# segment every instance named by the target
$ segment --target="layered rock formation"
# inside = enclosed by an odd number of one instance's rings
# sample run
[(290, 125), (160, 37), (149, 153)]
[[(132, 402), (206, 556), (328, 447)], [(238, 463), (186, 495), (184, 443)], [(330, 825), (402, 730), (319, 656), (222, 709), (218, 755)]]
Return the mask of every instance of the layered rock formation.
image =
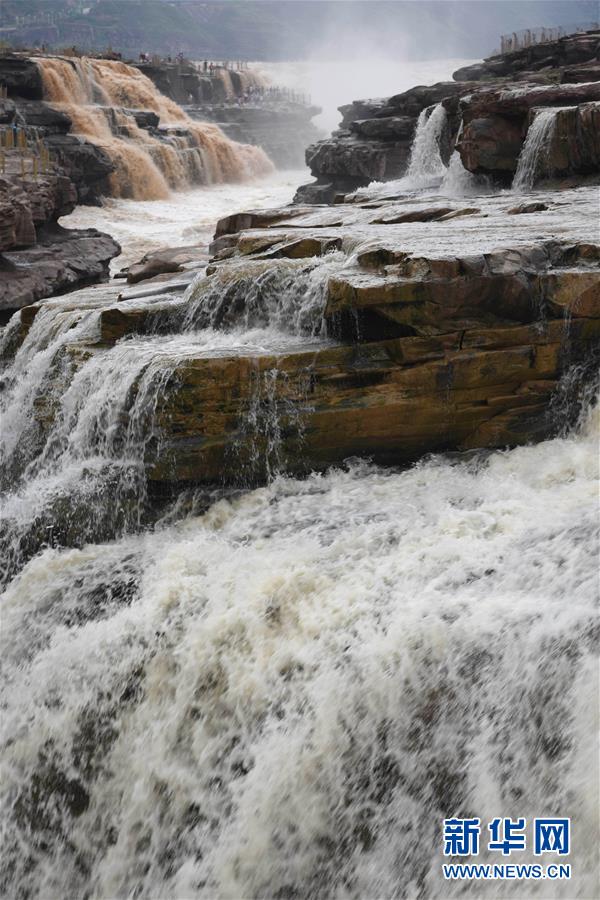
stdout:
[(215, 122), (231, 140), (261, 147), (278, 168), (303, 168), (306, 147), (323, 135), (311, 120), (321, 111), (319, 107), (312, 106), (277, 93), (261, 96), (267, 86), (263, 79), (251, 69), (238, 70), (219, 66), (211, 71), (187, 62), (172, 63), (162, 61), (136, 64), (139, 69), (150, 78), (163, 94), (186, 107), (186, 111), (194, 120)]
[[(459, 150), (464, 167), (471, 172), (489, 174), (500, 184), (510, 183), (536, 110), (549, 107), (572, 107), (574, 111), (559, 113), (548, 165), (547, 175), (585, 175), (598, 170), (597, 106), (600, 92), (600, 32), (578, 35), (486, 60), (482, 64), (458, 70), (454, 75), (455, 81), (417, 88), (383, 99), (358, 101), (339, 109), (343, 116), (340, 129), (330, 138), (307, 148), (306, 160), (316, 181), (300, 188), (296, 202), (332, 202), (337, 194), (345, 194), (374, 180), (386, 181), (405, 176), (419, 115), (434, 104), (442, 103), (447, 113), (447, 127), (440, 140), (442, 156), (446, 162), (454, 146)], [(461, 118), (465, 129), (459, 134)]]
[(72, 181), (60, 171), (34, 177), (17, 175), (15, 171), (20, 169), (20, 162), (15, 154), (7, 160), (7, 173), (0, 177), (0, 315), (4, 322), (13, 311), (40, 299), (69, 291), (86, 284), (107, 279), (110, 260), (120, 252), (120, 247), (111, 237), (94, 229), (80, 230), (68, 230), (60, 228), (57, 223), (59, 218), (73, 211), (77, 200), (77, 191)]
[(494, 55), (477, 64), (461, 68), (454, 73), (454, 79), (461, 81), (490, 80), (503, 77), (528, 79), (532, 72), (549, 73), (551, 70), (560, 81), (571, 82), (597, 80), (589, 75), (600, 74), (600, 63), (598, 58), (600, 34), (593, 32), (571, 34), (554, 41), (542, 42), (507, 53)]
[(260, 148), (231, 142), (215, 125), (194, 123), (176, 103), (157, 91), (152, 81), (137, 69), (117, 60), (80, 57), (35, 57), (14, 54), (0, 56), (0, 83), (6, 83), (11, 107), (2, 111), (3, 118), (10, 117), (33, 140), (42, 140), (55, 162), (62, 167), (76, 185), (80, 202), (96, 203), (105, 195), (137, 199), (163, 199), (174, 189), (184, 189), (192, 185), (238, 181), (272, 171), (272, 164)]
[[(278, 470), (301, 472), (336, 464), (353, 455), (368, 456), (381, 463), (398, 464), (435, 450), (510, 446), (540, 439), (558, 427), (553, 401), (567, 371), (572, 389), (594, 363), (600, 343), (600, 247), (588, 241), (596, 213), (596, 193), (591, 187), (567, 194), (547, 193), (539, 208), (517, 217), (511, 196), (478, 198), (477, 206), (368, 198), (320, 210), (293, 208), (252, 212), (228, 217), (218, 224), (212, 265), (188, 290), (162, 285), (130, 289), (115, 303), (114, 294), (94, 300), (98, 320), (91, 338), (60, 348), (78, 368), (125, 336), (160, 334), (164, 372), (155, 371), (161, 389), (152, 395), (153, 418), (141, 426), (160, 440), (142, 439), (150, 485), (257, 482)], [(240, 325), (270, 327), (261, 347), (212, 351), (168, 350), (174, 335), (210, 325), (225, 332)], [(23, 309), (19, 340), (23, 340), (41, 307)], [(77, 311), (76, 294), (64, 309)], [(90, 314), (88, 297), (81, 311)]]
[(545, 147), (547, 175), (591, 174), (600, 172), (600, 141), (598, 127), (600, 119), (600, 81), (583, 84), (566, 84), (554, 86), (523, 86), (517, 89), (498, 88), (476, 91), (460, 102), (463, 128), (456, 144), (464, 166), (471, 172), (489, 174), (500, 180), (510, 182), (516, 170), (526, 136), (539, 110), (555, 108)]

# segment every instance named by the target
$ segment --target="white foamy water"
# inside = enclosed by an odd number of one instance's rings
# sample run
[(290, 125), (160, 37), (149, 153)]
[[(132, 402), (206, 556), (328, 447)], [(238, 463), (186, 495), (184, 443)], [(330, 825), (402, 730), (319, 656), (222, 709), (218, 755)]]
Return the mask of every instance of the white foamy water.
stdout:
[(444, 176), (447, 168), (442, 159), (440, 146), (447, 119), (446, 111), (440, 102), (432, 110), (424, 109), (420, 114), (417, 121), (409, 162), (405, 178), (417, 185), (427, 186), (431, 181), (437, 181)]
[[(78, 550), (46, 551), (27, 566), (5, 594), (2, 632), (7, 689), (5, 696), (4, 859), (24, 892), (33, 896), (148, 897), (445, 897), (469, 891), (441, 880), (441, 819), (447, 815), (508, 816), (571, 815), (573, 882), (528, 884), (527, 897), (594, 897), (597, 806), (596, 727), (598, 669), (593, 657), (594, 606), (597, 584), (597, 437), (589, 421), (580, 435), (468, 461), (434, 458), (399, 474), (359, 464), (302, 482), (284, 478), (235, 500), (220, 500), (205, 514), (155, 532)], [(522, 883), (489, 883), (479, 896), (524, 897)], [(527, 850), (518, 861), (535, 861)]]
[[(7, 580), (38, 550), (49, 543), (76, 545), (141, 527), (151, 515), (146, 486), (146, 471), (155, 459), (161, 438), (157, 417), (166, 391), (175, 384), (177, 368), (190, 359), (271, 355), (308, 349), (321, 332), (327, 277), (347, 262), (340, 252), (309, 260), (240, 262), (234, 270), (207, 277), (201, 272), (183, 296), (159, 295), (119, 301), (118, 314), (146, 317), (134, 327), (147, 333), (127, 336), (108, 348), (100, 342), (103, 312), (115, 305), (117, 287), (88, 289), (43, 303), (14, 358), (10, 354), (11, 341), (21, 325), (18, 313), (9, 325), (4, 339), (5, 367), (1, 405), (3, 428), (0, 437), (3, 502), (0, 518), (1, 578)], [(254, 401), (245, 422), (240, 422), (246, 444), (252, 449), (267, 431), (268, 471), (285, 469), (274, 381), (270, 375), (253, 386)], [(299, 418), (297, 410), (288, 410), (288, 418)], [(257, 471), (261, 460), (251, 455)]]
[(533, 120), (529, 126), (524, 144), (520, 154), (513, 182), (513, 190), (520, 192), (531, 189), (537, 179), (543, 175), (551, 174), (547, 171), (552, 142), (556, 128), (557, 114), (566, 108), (556, 107), (535, 110)]
[(213, 185), (183, 192), (173, 192), (167, 200), (146, 201), (124, 200), (107, 198), (101, 207), (80, 206), (74, 212), (60, 220), (61, 225), (68, 228), (94, 228), (110, 233), (122, 246), (124, 252), (110, 263), (113, 272), (140, 259), (143, 254), (166, 247), (208, 244), (212, 238), (216, 221), (223, 216), (249, 209), (282, 206), (290, 203), (298, 185), (309, 176), (308, 170), (282, 172), (236, 185)]

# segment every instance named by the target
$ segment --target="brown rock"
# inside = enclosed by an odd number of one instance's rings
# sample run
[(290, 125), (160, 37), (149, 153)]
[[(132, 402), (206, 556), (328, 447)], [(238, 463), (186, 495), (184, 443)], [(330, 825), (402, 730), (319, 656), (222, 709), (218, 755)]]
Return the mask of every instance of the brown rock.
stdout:
[(542, 202), (532, 202), (530, 203), (522, 203), (507, 210), (507, 214), (513, 215), (533, 213), (548, 210), (548, 205)]
[(415, 222), (428, 222), (441, 219), (454, 211), (451, 207), (434, 207), (395, 213), (391, 214), (372, 220), (372, 224), (397, 224)]
[(145, 254), (139, 262), (130, 266), (127, 272), (127, 282), (133, 284), (163, 274), (181, 272), (185, 264), (195, 260), (201, 252), (201, 248), (195, 245), (185, 247), (167, 248)]

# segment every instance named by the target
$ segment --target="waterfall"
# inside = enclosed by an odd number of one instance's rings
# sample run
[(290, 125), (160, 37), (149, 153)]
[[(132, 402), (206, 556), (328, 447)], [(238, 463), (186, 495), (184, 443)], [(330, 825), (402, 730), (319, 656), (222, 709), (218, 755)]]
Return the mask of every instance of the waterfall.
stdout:
[(446, 167), (442, 159), (440, 145), (447, 122), (447, 114), (441, 102), (431, 110), (429, 108), (422, 110), (418, 118), (406, 174), (407, 179), (420, 185), (444, 176)]
[(183, 302), (186, 307), (185, 327), (243, 328), (269, 327), (280, 331), (298, 335), (316, 335), (323, 332), (323, 315), (327, 278), (346, 263), (346, 257), (341, 252), (333, 252), (312, 260), (242, 260), (238, 266), (230, 266), (208, 277), (199, 274), (186, 291)]
[[(193, 122), (178, 105), (160, 93), (151, 81), (137, 69), (119, 61), (84, 59), (36, 58), (43, 80), (45, 98), (65, 111), (73, 123), (72, 130), (104, 149), (116, 168), (109, 180), (112, 196), (139, 199), (164, 199), (171, 189), (183, 189), (193, 184), (209, 184), (239, 181), (269, 172), (274, 167), (260, 148), (236, 143), (227, 138), (215, 124)], [(140, 128), (129, 110), (151, 110), (160, 117), (160, 128), (150, 131)]]
[[(442, 818), (462, 812), (482, 816), (571, 815), (573, 824), (571, 896), (595, 896), (596, 730), (589, 711), (598, 707), (594, 629), (597, 586), (597, 420), (555, 440), (511, 451), (427, 458), (411, 468), (385, 470), (354, 459), (339, 469), (298, 479), (284, 475), (289, 435), (302, 446), (305, 411), (312, 412), (310, 368), (297, 386), (276, 359), (297, 348), (307, 351), (319, 330), (326, 280), (348, 260), (336, 253), (308, 260), (238, 259), (191, 284), (183, 300), (167, 295), (116, 301), (118, 288), (89, 289), (41, 304), (24, 338), (21, 316), (14, 316), (1, 343), (6, 365), (2, 390), (4, 487), (0, 542), (7, 585), (1, 602), (3, 771), (0, 794), (4, 831), (0, 878), (1, 896), (56, 897), (212, 898), (217, 897), (453, 897), (461, 892), (441, 879)], [(145, 473), (163, 444), (164, 401), (183, 366), (217, 358), (235, 366), (235, 356), (250, 357), (239, 421), (232, 422), (246, 455), (232, 442), (242, 479), (264, 471), (272, 480), (259, 490), (201, 489), (173, 501), (148, 484)], [(161, 312), (161, 330), (128, 336), (111, 346), (103, 337), (103, 314), (116, 308), (119, 315)], [(491, 884), (491, 896), (506, 898), (506, 884)]]
[(440, 187), (440, 193), (446, 196), (460, 198), (474, 196), (480, 196), (487, 193), (492, 193), (494, 189), (492, 182), (488, 177), (471, 173), (463, 165), (459, 152), (455, 150), (452, 154), (449, 165), (443, 177)]
[[(5, 369), (0, 404), (3, 426), (0, 432), (0, 452), (3, 475), (0, 488), (8, 494), (0, 521), (0, 556), (3, 560), (3, 579), (9, 578), (48, 541), (71, 545), (109, 538), (140, 526), (155, 514), (146, 492), (146, 473), (160, 447), (160, 404), (176, 368), (188, 358), (276, 354), (298, 346), (300, 337), (320, 338), (327, 279), (348, 260), (339, 252), (308, 260), (245, 260), (210, 276), (198, 275), (181, 299), (120, 301), (119, 312), (146, 311), (149, 324), (145, 333), (104, 347), (101, 338), (101, 317), (107, 301), (91, 290), (42, 304), (16, 354), (10, 352), (21, 326), (19, 313), (12, 318), (3, 342)], [(254, 457), (240, 464), (240, 480), (254, 481), (266, 471), (269, 477), (284, 468), (280, 417), (298, 434), (302, 429), (299, 414), (288, 401), (278, 399), (275, 389), (285, 377), (276, 370), (257, 374), (247, 417), (239, 424), (243, 444), (253, 446)]]
[[(442, 880), (442, 818), (464, 811), (482, 816), (572, 815), (572, 882), (544, 882), (540, 897), (596, 896), (597, 750), (592, 711), (597, 709), (598, 668), (594, 656), (597, 507), (597, 437), (589, 423), (580, 434), (469, 461), (433, 458), (400, 473), (360, 463), (305, 480), (278, 478), (270, 486), (214, 503), (207, 511), (147, 533), (71, 550), (46, 549), (11, 585), (3, 598), (4, 736), (2, 893), (18, 884), (23, 896), (156, 897), (413, 897), (464, 897), (464, 889)], [(506, 882), (490, 882), (486, 896), (507, 898)], [(483, 848), (478, 862), (499, 861)], [(528, 847), (518, 862), (536, 862)], [(522, 881), (509, 896), (522, 896)]]
[(534, 118), (528, 129), (525, 141), (518, 160), (517, 167), (512, 186), (513, 190), (521, 192), (531, 189), (537, 179), (544, 175), (549, 175), (548, 162), (556, 126), (557, 114), (561, 108), (543, 108), (534, 111)]

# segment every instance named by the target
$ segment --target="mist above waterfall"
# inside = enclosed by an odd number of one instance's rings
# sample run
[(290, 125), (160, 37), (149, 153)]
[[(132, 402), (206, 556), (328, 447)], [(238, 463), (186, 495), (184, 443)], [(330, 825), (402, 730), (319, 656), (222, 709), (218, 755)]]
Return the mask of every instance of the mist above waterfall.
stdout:
[(339, 53), (339, 48), (331, 47), (322, 49), (325, 57), (319, 55), (307, 60), (287, 62), (258, 62), (253, 64), (259, 72), (263, 73), (273, 82), (305, 94), (324, 111), (313, 121), (326, 132), (330, 132), (339, 126), (341, 115), (337, 108), (358, 99), (390, 96), (408, 89), (416, 84), (430, 84), (439, 81), (451, 80), (452, 72), (464, 65), (468, 65), (474, 60), (461, 58), (413, 61), (391, 56), (385, 57), (374, 48), (353, 58)]

